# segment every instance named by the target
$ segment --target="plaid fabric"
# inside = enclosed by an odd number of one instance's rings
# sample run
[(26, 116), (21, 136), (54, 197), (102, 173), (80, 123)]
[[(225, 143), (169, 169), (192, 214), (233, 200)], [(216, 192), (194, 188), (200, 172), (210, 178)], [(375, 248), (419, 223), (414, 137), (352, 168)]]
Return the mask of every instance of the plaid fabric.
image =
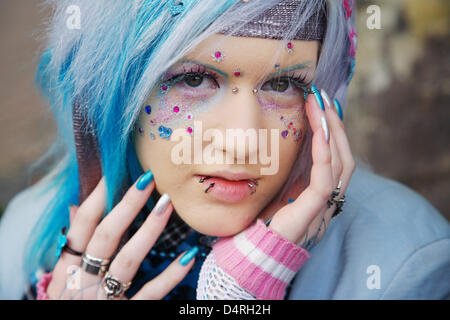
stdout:
[(177, 216), (173, 215), (169, 221), (167, 226), (162, 233), (155, 244), (153, 248), (158, 251), (175, 251), (181, 242), (195, 231), (185, 223)]

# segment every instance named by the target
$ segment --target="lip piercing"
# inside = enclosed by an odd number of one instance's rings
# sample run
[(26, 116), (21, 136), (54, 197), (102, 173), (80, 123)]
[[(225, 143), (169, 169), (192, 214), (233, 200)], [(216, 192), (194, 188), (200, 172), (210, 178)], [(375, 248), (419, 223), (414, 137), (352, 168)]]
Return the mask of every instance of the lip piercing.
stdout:
[(205, 180), (210, 178), (212, 177), (208, 176), (206, 177), (202, 177), (199, 181), (199, 183), (203, 183)]
[(205, 190), (204, 192), (207, 193), (209, 189), (213, 187), (215, 184), (216, 183), (211, 183)]
[(258, 184), (257, 180), (253, 179), (249, 179), (254, 185), (258, 186)]
[(256, 189), (255, 189), (253, 184), (252, 183), (248, 183), (248, 185), (251, 189), (252, 190), (251, 194), (254, 194), (256, 191)]

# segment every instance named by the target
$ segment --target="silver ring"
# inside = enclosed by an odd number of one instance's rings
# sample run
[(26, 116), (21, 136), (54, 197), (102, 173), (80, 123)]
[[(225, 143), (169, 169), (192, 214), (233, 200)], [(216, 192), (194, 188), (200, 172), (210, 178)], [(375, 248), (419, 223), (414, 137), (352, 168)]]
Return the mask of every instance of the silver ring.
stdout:
[(126, 283), (124, 283), (117, 278), (113, 276), (108, 272), (106, 272), (106, 274), (103, 280), (103, 286), (105, 297), (106, 299), (121, 298), (124, 293), (130, 286), (131, 285), (131, 281)]
[(327, 205), (329, 209), (333, 204), (334, 203), (338, 204), (337, 203), (335, 199), (339, 196), (342, 183), (342, 182), (343, 181), (339, 180), (337, 187), (334, 189), (330, 197), (331, 198), (327, 200)]
[(103, 276), (107, 270), (109, 266), (110, 262), (110, 259), (102, 259), (93, 257), (88, 255), (89, 254), (84, 253), (82, 257), (81, 268), (88, 273), (95, 275)]

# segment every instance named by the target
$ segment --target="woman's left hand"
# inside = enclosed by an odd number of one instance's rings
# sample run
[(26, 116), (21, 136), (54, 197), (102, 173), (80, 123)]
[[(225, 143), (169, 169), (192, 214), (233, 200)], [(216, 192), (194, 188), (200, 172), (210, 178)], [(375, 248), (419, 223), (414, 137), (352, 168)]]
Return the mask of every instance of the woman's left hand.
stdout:
[[(344, 126), (334, 106), (327, 95), (322, 90), (322, 94), (313, 86), (313, 92), (309, 94), (306, 104), (306, 111), (313, 134), (312, 141), (312, 165), (309, 185), (301, 192), (300, 187), (300, 182), (294, 185), (286, 194), (282, 202), (273, 202), (266, 207), (259, 217), (266, 221), (272, 216), (269, 227), (271, 229), (293, 243), (304, 243), (313, 237), (318, 232), (317, 237), (314, 241), (321, 238), (336, 209), (335, 202), (330, 208), (327, 201), (331, 199), (332, 193), (341, 181), (339, 194), (335, 199), (341, 199), (345, 193), (351, 177), (355, 168), (355, 162), (351, 152), (348, 140), (344, 130)], [(325, 111), (320, 108), (320, 100), (322, 100)], [(285, 205), (290, 198), (296, 200)]]

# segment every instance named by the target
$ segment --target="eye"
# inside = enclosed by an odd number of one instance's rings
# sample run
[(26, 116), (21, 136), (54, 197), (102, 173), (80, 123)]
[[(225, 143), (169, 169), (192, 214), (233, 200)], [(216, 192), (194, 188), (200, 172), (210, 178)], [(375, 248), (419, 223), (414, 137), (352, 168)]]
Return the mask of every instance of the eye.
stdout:
[(207, 88), (212, 89), (221, 88), (217, 80), (217, 76), (215, 73), (207, 71), (199, 66), (195, 71), (193, 67), (190, 72), (184, 69), (184, 72), (179, 73), (167, 80), (162, 82), (170, 86), (173, 86), (178, 83), (179, 84), (191, 88), (205, 89)]
[(289, 87), (290, 82), (286, 79), (273, 79), (271, 80), (270, 81), (270, 86), (272, 90), (279, 92), (285, 92)]
[(301, 91), (307, 87), (307, 85), (304, 80), (306, 78), (302, 77), (295, 78), (291, 76), (286, 76), (284, 77), (274, 78), (264, 83), (261, 89), (265, 91), (274, 91), (280, 93), (288, 92), (292, 90), (296, 90)]
[(204, 77), (200, 75), (198, 75), (186, 74), (184, 77), (184, 82), (188, 85), (192, 87), (197, 87), (203, 83)]

